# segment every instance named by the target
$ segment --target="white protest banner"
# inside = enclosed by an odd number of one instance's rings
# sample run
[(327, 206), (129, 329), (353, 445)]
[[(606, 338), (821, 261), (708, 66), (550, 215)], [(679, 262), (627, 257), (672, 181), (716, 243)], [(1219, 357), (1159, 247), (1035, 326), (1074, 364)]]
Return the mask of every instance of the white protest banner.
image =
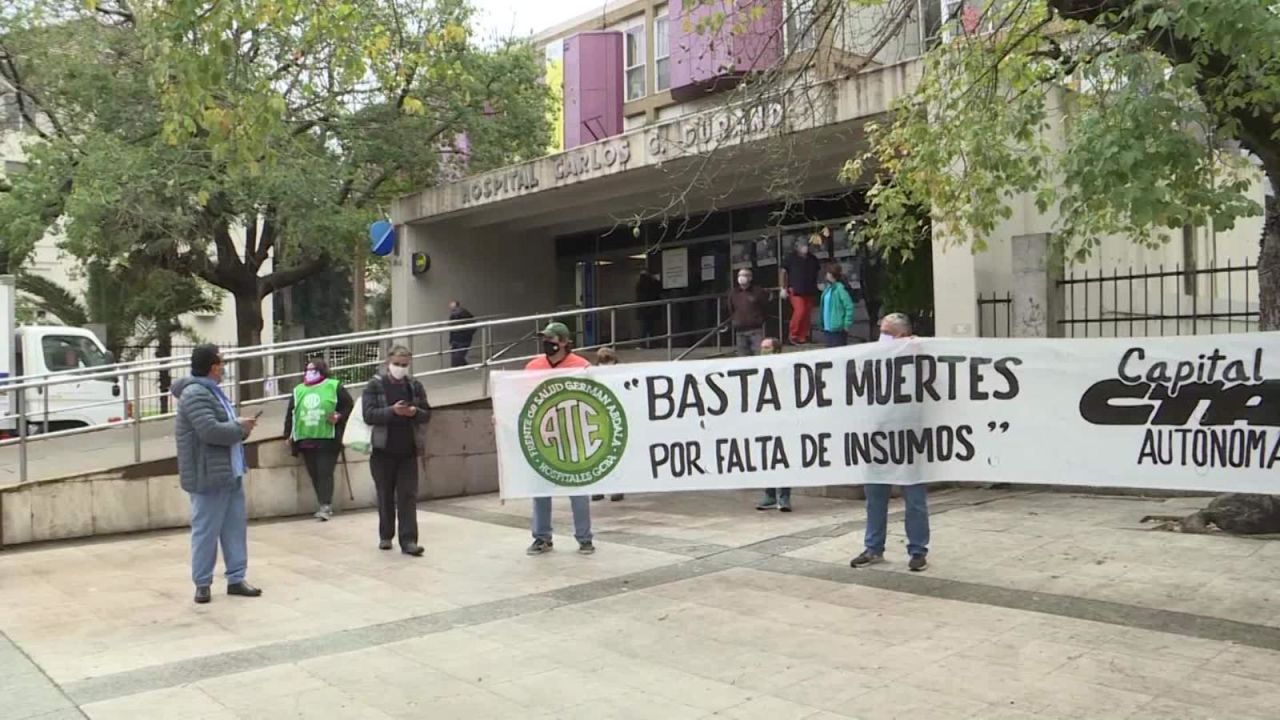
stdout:
[(1280, 494), (1280, 332), (1224, 336), (1066, 340), (919, 339), (772, 356), (673, 363), (646, 363), (564, 372), (495, 374), (492, 386), (503, 497), (884, 483), (907, 484), (947, 481), (999, 482)]

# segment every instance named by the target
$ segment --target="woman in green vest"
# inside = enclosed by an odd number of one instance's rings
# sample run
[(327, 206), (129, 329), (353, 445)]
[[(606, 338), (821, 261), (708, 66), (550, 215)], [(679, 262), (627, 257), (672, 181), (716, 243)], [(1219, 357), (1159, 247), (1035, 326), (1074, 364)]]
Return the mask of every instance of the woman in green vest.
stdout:
[(354, 405), (352, 397), (338, 380), (330, 377), (327, 362), (316, 357), (307, 363), (302, 384), (295, 387), (286, 413), (284, 433), (291, 441), (294, 456), (301, 454), (311, 479), (320, 506), (314, 517), (322, 521), (328, 521), (333, 515), (332, 502), (334, 487), (334, 473), (342, 445), (343, 431)]

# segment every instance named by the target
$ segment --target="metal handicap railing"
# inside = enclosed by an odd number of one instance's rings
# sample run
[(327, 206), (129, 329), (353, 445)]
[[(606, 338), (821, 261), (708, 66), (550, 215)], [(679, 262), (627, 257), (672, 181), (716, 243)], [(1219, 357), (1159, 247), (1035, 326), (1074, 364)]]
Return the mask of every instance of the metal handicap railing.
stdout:
[[(289, 341), (244, 348), (225, 348), (223, 387), (237, 408), (259, 407), (289, 398), (309, 359), (320, 356), (330, 360), (330, 374), (351, 388), (363, 386), (383, 363), (387, 350), (395, 344), (410, 347), (414, 358), (414, 375), (431, 388), (458, 379), (460, 383), (477, 382), (475, 398), (488, 398), (490, 371), (522, 365), (539, 354), (538, 336), (547, 321), (565, 322), (577, 336), (576, 350), (584, 353), (606, 346), (643, 351), (641, 360), (683, 359), (699, 348), (709, 355), (723, 350), (725, 328), (724, 295), (714, 294), (593, 308), (576, 308), (519, 317), (485, 316), (463, 323), (447, 321)], [(5, 427), (17, 426), (13, 436), (0, 441), (0, 453), (12, 447), (18, 452), (19, 482), (28, 481), (28, 448), (33, 443), (97, 432), (130, 432), (134, 462), (142, 462), (143, 426), (174, 418), (173, 402), (167, 411), (143, 414), (144, 401), (161, 399), (168, 393), (155, 386), (160, 373), (169, 372), (175, 379), (189, 372), (190, 354), (168, 358), (139, 360), (16, 378), (0, 386), (0, 396), (10, 398), (0, 418)], [(114, 395), (109, 399), (52, 407), (50, 398), (60, 386), (71, 391), (90, 382), (111, 382)], [(646, 337), (620, 332), (620, 324), (644, 311), (665, 321), (659, 333)], [(480, 353), (477, 360), (453, 367), (455, 350), (448, 342), (452, 333), (473, 333), (469, 354)], [(58, 428), (58, 418), (91, 410), (112, 415), (107, 421), (67, 428)]]

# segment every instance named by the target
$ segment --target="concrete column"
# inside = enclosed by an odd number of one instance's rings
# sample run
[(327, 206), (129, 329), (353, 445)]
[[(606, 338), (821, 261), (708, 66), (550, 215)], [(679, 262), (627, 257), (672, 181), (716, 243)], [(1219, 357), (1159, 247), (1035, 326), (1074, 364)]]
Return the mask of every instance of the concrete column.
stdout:
[(1064, 289), (1058, 282), (1061, 276), (1062, 263), (1054, 261), (1051, 255), (1052, 236), (1046, 233), (1014, 236), (1011, 241), (1012, 263), (1012, 319), (1012, 336), (1022, 338), (1062, 337), (1062, 327), (1059, 322), (1065, 302)]
[[(391, 273), (393, 321), (397, 327), (447, 320), (449, 301), (458, 300), (476, 316), (501, 315), (512, 318), (555, 311), (557, 280), (554, 238), (435, 224), (404, 226), (398, 259), (393, 260)], [(511, 342), (530, 332), (533, 324), (524, 323), (497, 328), (493, 334), (494, 343)], [(434, 334), (417, 336), (410, 346), (416, 354), (439, 353), (442, 340)], [(425, 252), (431, 259), (431, 270), (421, 275), (413, 276), (411, 258), (413, 252)], [(415, 368), (420, 372), (448, 367), (447, 356), (417, 361)], [(472, 362), (479, 362), (480, 340), (478, 335), (471, 356)]]
[(938, 337), (976, 337), (978, 329), (976, 261), (968, 244), (947, 246), (944, 238), (938, 237), (936, 224), (933, 246), (933, 261), (935, 332)]

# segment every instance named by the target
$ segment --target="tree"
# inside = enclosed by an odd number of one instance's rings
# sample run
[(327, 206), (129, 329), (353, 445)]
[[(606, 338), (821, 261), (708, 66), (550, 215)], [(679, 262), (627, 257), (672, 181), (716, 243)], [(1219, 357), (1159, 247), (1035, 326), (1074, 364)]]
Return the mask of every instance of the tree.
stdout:
[[(926, 221), (947, 241), (981, 249), (999, 221), (1010, 216), (1009, 198), (1024, 193), (1034, 197), (1041, 212), (1057, 217), (1054, 236), (1065, 259), (1084, 260), (1108, 235), (1153, 247), (1186, 225), (1230, 229), (1239, 218), (1265, 213), (1258, 263), (1262, 329), (1280, 329), (1280, 115), (1280, 7), (1270, 0), (962, 0), (951, 3), (943, 34), (951, 38), (928, 49), (919, 86), (898, 105), (890, 121), (870, 126), (870, 150), (851, 158), (842, 176), (852, 184), (870, 183), (868, 197), (876, 218), (866, 237), (890, 258), (911, 259)], [(787, 24), (803, 15), (813, 42), (799, 44), (772, 70), (735, 89), (729, 100), (742, 102), (744, 92), (777, 92), (778, 77), (803, 78), (809, 70), (831, 77), (830, 63), (815, 52), (825, 34), (871, 29), (853, 42), (867, 61), (834, 69), (836, 73), (857, 73), (913, 19), (927, 26), (930, 18), (914, 17), (932, 0), (812, 0), (791, 4)], [(746, 22), (767, 0), (682, 0), (685, 11), (698, 17), (698, 33), (749, 33)], [(1259, 170), (1274, 192), (1261, 207), (1253, 198)], [(861, 15), (857, 22), (841, 21), (851, 12)], [(679, 194), (699, 183), (680, 183)], [(928, 208), (927, 221), (916, 209)]]
[(65, 325), (80, 327), (96, 324), (105, 328), (105, 346), (116, 358), (129, 359), (132, 349), (158, 344), (157, 357), (169, 357), (173, 335), (180, 334), (195, 338), (196, 334), (181, 322), (181, 316), (191, 313), (216, 311), (220, 303), (198, 281), (155, 266), (109, 266), (101, 262), (94, 262), (85, 269), (86, 288), (82, 298), (58, 283), (41, 276), (25, 273), (17, 275), (17, 289), (29, 298), (34, 308), (56, 318)]
[[(443, 150), (457, 134), (467, 133), (472, 167), (480, 170), (539, 154), (546, 145), (548, 92), (541, 82), (542, 59), (525, 45), (510, 43), (479, 51), (467, 35), (471, 9), (465, 0), (372, 0), (368, 2), (272, 0), (172, 0), (162, 3), (117, 0), (15, 0), (10, 28), (0, 39), (0, 78), (18, 91), (19, 107), (43, 142), (30, 150), (30, 169), (0, 196), (0, 226), (12, 257), (20, 260), (56, 221), (65, 224), (65, 248), (79, 258), (114, 260), (139, 250), (170, 253), (174, 271), (199, 277), (233, 295), (240, 346), (260, 343), (263, 299), (329, 267), (347, 267), (354, 241), (392, 196), (435, 183)], [(260, 365), (250, 362), (240, 376), (259, 377)]]
[[(1166, 241), (1169, 230), (1212, 224), (1228, 230), (1237, 219), (1264, 211), (1249, 195), (1258, 166), (1276, 191), (1280, 185), (1280, 11), (1268, 0), (1004, 0), (990, 4), (962, 3), (947, 24), (953, 37), (926, 55), (923, 79), (890, 122), (873, 128), (871, 150), (850, 163), (844, 175), (853, 181), (874, 174), (869, 201), (878, 215), (872, 238), (885, 247), (911, 253), (907, 243), (920, 224), (911, 207), (926, 205), (945, 238), (981, 249), (998, 221), (1011, 215), (1006, 199), (1022, 192), (1034, 197), (1040, 212), (1057, 215), (1055, 238), (1066, 257), (1082, 261), (1109, 235), (1151, 246)], [(1269, 197), (1259, 259), (1261, 328), (1280, 329), (1280, 207)]]

